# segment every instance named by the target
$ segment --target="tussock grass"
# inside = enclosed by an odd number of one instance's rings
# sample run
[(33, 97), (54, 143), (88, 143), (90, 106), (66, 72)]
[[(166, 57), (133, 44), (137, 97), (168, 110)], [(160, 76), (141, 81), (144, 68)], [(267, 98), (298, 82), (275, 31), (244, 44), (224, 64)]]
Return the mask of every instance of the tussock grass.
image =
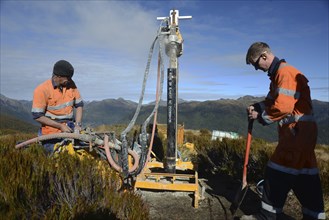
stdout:
[(133, 192), (128, 190), (120, 190), (121, 182), (120, 176), (116, 172), (111, 170), (107, 162), (86, 157), (82, 160), (77, 157), (63, 153), (56, 157), (48, 157), (44, 152), (43, 148), (35, 144), (26, 149), (20, 150), (13, 149), (17, 140), (27, 140), (26, 136), (7, 136), (0, 138), (0, 217), (4, 219), (149, 219), (149, 210), (140, 197)]
[[(216, 140), (212, 141), (210, 131), (204, 130), (200, 130), (199, 134), (191, 133), (186, 133), (186, 138), (189, 142), (193, 142), (195, 145), (195, 149), (198, 153), (191, 159), (198, 164), (198, 171), (200, 175), (215, 175), (218, 173), (227, 174), (236, 179), (241, 179), (244, 160), (246, 138), (231, 140), (233, 139), (223, 139), (223, 141)], [(276, 143), (269, 143), (261, 139), (253, 138), (250, 151), (248, 170), (248, 182), (253, 184), (262, 179), (266, 165), (276, 146)], [(329, 216), (329, 146), (321, 145), (317, 145), (315, 150), (317, 158), (323, 192), (324, 194), (326, 216)]]
[[(107, 162), (86, 157), (82, 160), (76, 157), (63, 153), (59, 157), (51, 158), (47, 157), (39, 145), (35, 144), (26, 149), (18, 150), (13, 149), (16, 142), (36, 137), (30, 134), (17, 134), (0, 136), (0, 217), (6, 219), (149, 219), (149, 209), (139, 196), (130, 191), (120, 191), (121, 180), (118, 174), (111, 170)], [(241, 179), (245, 148), (245, 138), (233, 140), (229, 139), (217, 140), (212, 141), (210, 131), (203, 129), (197, 132), (185, 132), (185, 140), (194, 144), (196, 153), (190, 154), (187, 149), (181, 149), (182, 153), (187, 156), (198, 165), (199, 176), (215, 175), (219, 173), (229, 175), (236, 179)], [(248, 183), (254, 183), (263, 178), (263, 173), (270, 156), (277, 145), (253, 137), (248, 168)], [(317, 145), (316, 153), (324, 195), (326, 213), (329, 217), (329, 146)], [(119, 135), (124, 126), (118, 126), (116, 131)], [(102, 127), (97, 130), (110, 130), (113, 128)], [(166, 139), (161, 137), (165, 147)], [(136, 126), (135, 130), (140, 129)]]

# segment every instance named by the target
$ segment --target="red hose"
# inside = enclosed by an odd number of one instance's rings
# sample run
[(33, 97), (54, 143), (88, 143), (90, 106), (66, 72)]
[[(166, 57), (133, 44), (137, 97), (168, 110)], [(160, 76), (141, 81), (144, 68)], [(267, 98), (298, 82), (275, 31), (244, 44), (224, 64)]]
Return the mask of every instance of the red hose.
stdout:
[[(108, 142), (109, 137), (106, 135), (105, 134), (104, 141), (104, 147), (106, 154), (108, 160), (110, 164), (116, 171), (121, 172), (122, 172), (122, 167), (119, 166), (113, 159), (110, 152), (109, 145), (108, 146), (109, 140)], [(134, 160), (134, 164), (133, 165), (129, 170), (130, 173), (137, 169), (139, 162), (139, 157), (136, 152), (135, 152), (130, 149), (128, 149), (128, 153), (132, 156)]]
[[(144, 165), (143, 170), (147, 165), (147, 164), (150, 160), (151, 157), (150, 157), (153, 145), (154, 138), (156, 125), (157, 123), (157, 110), (154, 115), (152, 131), (150, 143), (148, 152), (146, 161)], [(156, 103), (157, 103), (159, 99), (158, 95), (160, 88), (159, 89), (160, 85), (160, 53), (159, 51), (158, 60), (157, 78), (156, 96)]]

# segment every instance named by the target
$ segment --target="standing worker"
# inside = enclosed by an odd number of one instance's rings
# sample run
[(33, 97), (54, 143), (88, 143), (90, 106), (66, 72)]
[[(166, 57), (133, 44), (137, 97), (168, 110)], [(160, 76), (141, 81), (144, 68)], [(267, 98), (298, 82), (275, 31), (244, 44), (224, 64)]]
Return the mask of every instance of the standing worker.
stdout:
[(260, 212), (255, 215), (248, 216), (244, 215), (239, 219), (278, 219), (282, 213), (283, 208), (288, 192), (292, 189), (302, 206), (303, 219), (325, 219), (323, 196), (317, 163), (314, 150), (317, 139), (317, 125), (314, 119), (310, 91), (307, 78), (297, 69), (289, 64), (283, 59), (281, 60), (274, 55), (268, 45), (262, 42), (256, 42), (251, 45), (246, 56), (246, 63), (254, 66), (256, 70), (260, 70), (267, 72), (271, 81), (268, 94), (264, 101), (251, 105), (247, 109), (249, 119), (256, 119), (263, 125), (268, 125), (278, 121), (278, 144), (266, 167), (264, 181), (264, 188)]
[[(32, 114), (34, 119), (41, 124), (39, 135), (44, 135), (65, 132), (79, 132), (81, 129), (81, 123), (83, 111), (83, 106), (84, 104), (81, 98), (80, 93), (72, 79), (74, 68), (68, 61), (60, 60), (54, 64), (52, 77), (35, 88), (32, 107)], [(42, 143), (48, 153), (52, 153), (54, 144), (60, 140), (53, 139)], [(73, 108), (76, 108), (75, 117), (75, 123), (73, 123)]]

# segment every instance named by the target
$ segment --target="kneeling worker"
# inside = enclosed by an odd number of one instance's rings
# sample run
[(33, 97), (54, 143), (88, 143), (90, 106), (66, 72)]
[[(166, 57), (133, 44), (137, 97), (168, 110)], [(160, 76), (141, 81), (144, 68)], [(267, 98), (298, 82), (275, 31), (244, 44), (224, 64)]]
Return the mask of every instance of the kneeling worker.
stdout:
[[(44, 135), (65, 132), (80, 131), (84, 104), (80, 95), (80, 93), (72, 79), (74, 68), (68, 61), (60, 60), (54, 64), (52, 77), (36, 87), (34, 94), (32, 106), (32, 114), (34, 119), (41, 124), (41, 128), (38, 135)], [(60, 140), (53, 140), (45, 141), (42, 143), (48, 153), (52, 153), (54, 144)], [(74, 119), (73, 108), (76, 108), (75, 122), (73, 125)]]

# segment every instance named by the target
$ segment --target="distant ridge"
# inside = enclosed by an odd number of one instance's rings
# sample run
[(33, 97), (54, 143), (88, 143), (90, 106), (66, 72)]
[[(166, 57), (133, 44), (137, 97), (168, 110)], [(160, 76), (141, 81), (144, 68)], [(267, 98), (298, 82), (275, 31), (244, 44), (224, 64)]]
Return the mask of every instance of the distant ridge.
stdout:
[(34, 125), (25, 121), (24, 121), (12, 116), (4, 114), (0, 114), (0, 134), (5, 134), (24, 133), (37, 133), (39, 127), (36, 125)]
[[(245, 137), (247, 131), (246, 108), (250, 104), (261, 101), (264, 97), (245, 96), (237, 99), (225, 99), (202, 101), (191, 101), (179, 100), (178, 111), (178, 123), (183, 124), (186, 129), (201, 129), (230, 131), (235, 132)], [(138, 104), (132, 101), (126, 100), (122, 98), (116, 99), (107, 99), (100, 101), (94, 101), (86, 102), (84, 109), (83, 124), (94, 127), (103, 124), (107, 125), (118, 124), (128, 124), (132, 118)], [(11, 117), (31, 124), (38, 125), (33, 119), (30, 112), (31, 111), (32, 102), (24, 100), (16, 100), (0, 95), (0, 104), (1, 124), (5, 117)], [(313, 100), (313, 105), (316, 119), (318, 123), (319, 134), (318, 139), (318, 144), (329, 144), (329, 103), (317, 100)], [(263, 126), (255, 123), (253, 134), (254, 137), (273, 142), (277, 141), (276, 123), (269, 126)], [(140, 114), (135, 124), (142, 124), (147, 117), (152, 111), (154, 107), (154, 102), (142, 105)], [(158, 123), (166, 123), (166, 101), (161, 100), (158, 112)]]

